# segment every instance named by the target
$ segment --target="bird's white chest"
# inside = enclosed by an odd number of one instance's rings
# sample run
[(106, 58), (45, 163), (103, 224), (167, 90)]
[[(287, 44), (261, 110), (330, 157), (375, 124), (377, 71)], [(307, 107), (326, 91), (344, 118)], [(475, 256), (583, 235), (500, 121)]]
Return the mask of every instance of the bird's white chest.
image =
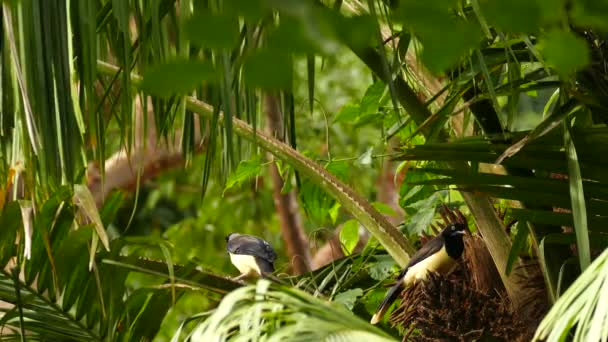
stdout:
[(249, 255), (235, 254), (230, 254), (230, 259), (233, 265), (243, 274), (250, 274), (254, 273), (261, 274), (261, 273), (254, 256)]
[(440, 251), (432, 255), (412, 266), (408, 270), (403, 280), (404, 285), (408, 286), (419, 280), (426, 280), (428, 276), (428, 271), (436, 272), (442, 274), (446, 274), (452, 271), (456, 265), (456, 261), (447, 254), (445, 247), (443, 247)]

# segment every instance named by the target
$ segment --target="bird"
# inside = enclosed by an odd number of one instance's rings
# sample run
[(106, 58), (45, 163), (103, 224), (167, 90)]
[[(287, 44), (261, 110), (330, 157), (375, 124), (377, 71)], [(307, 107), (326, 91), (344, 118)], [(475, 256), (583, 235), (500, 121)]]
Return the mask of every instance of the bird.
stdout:
[(448, 274), (455, 268), (457, 260), (462, 254), (464, 250), (464, 245), (463, 236), (465, 233), (465, 224), (457, 222), (458, 223), (450, 223), (434, 238), (428, 242), (419, 250), (414, 254), (407, 265), (398, 275), (396, 284), (391, 287), (371, 319), (371, 324), (376, 324), (381, 320), (388, 309), (404, 289), (412, 285), (419, 280), (423, 281), (427, 279), (429, 271), (436, 272), (442, 274)]
[(242, 273), (233, 280), (240, 280), (252, 276), (256, 276), (266, 278), (270, 276), (274, 271), (274, 262), (276, 259), (276, 253), (271, 245), (266, 241), (256, 236), (236, 233), (232, 233), (226, 236), (227, 250), (230, 256), (231, 263)]

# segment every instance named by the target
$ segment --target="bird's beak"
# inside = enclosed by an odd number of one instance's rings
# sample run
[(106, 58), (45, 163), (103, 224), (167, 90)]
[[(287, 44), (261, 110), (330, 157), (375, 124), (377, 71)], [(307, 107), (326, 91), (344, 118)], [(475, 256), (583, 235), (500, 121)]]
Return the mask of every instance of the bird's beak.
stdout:
[(453, 235), (464, 235), (466, 234), (465, 231), (456, 231), (451, 234)]

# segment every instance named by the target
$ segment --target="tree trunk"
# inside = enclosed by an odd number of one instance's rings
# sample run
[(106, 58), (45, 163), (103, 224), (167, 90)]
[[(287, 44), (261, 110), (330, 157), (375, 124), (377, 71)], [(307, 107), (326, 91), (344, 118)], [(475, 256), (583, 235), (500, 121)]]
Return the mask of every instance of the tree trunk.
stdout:
[[(288, 258), (295, 274), (302, 274), (311, 270), (311, 256), (309, 251), (307, 238), (302, 226), (296, 194), (293, 190), (285, 194), (281, 193), (284, 182), (275, 163), (270, 165), (270, 172), (272, 181), (274, 202), (277, 213), (279, 217), (281, 233), (286, 246)], [(268, 94), (264, 94), (264, 101), (265, 111), (267, 114), (267, 129), (270, 135), (284, 142), (282, 122), (282, 115), (279, 104), (279, 100), (276, 95)]]

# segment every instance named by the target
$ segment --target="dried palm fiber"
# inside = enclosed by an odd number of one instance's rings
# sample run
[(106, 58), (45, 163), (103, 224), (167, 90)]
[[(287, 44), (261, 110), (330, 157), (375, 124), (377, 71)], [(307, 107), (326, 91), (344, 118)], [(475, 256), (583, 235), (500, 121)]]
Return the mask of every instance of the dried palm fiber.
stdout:
[[(428, 281), (423, 284), (419, 283), (403, 291), (401, 304), (393, 313), (390, 320), (393, 325), (402, 329), (405, 333), (404, 340), (431, 341), (441, 340), (456, 341), (484, 340), (503, 341), (525, 341), (529, 339), (537, 323), (536, 319), (532, 323), (513, 312), (498, 272), (482, 239), (467, 232), (465, 239), (465, 252), (462, 261), (454, 272), (447, 277), (436, 274), (430, 275)], [(463, 223), (468, 227), (466, 219), (460, 211), (444, 208), (443, 218), (446, 224), (453, 222)], [(425, 235), (422, 239), (423, 243), (431, 237)], [(435, 232), (439, 231), (439, 227), (431, 226)]]

